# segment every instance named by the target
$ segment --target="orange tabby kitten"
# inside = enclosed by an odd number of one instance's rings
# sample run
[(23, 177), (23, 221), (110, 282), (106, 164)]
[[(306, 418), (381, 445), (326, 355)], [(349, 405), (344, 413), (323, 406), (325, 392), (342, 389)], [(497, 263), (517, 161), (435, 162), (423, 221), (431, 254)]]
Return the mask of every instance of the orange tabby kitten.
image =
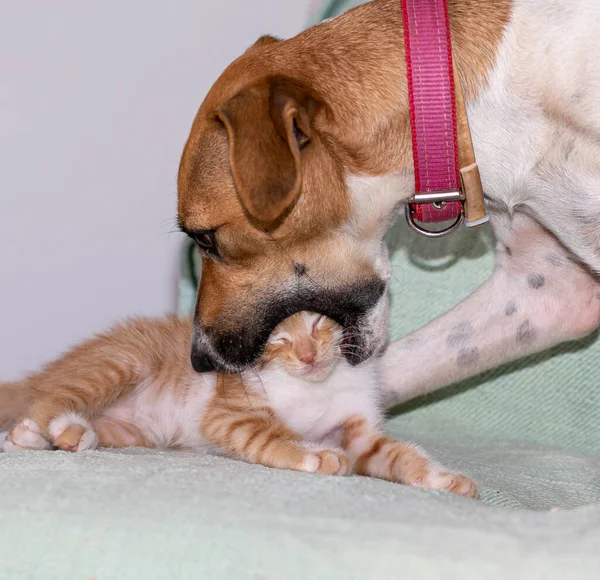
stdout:
[[(342, 330), (334, 321), (314, 313), (300, 312), (285, 320), (274, 330), (257, 367), (235, 376), (215, 373), (197, 374), (189, 364), (191, 321), (173, 317), (157, 320), (137, 319), (124, 324), (77, 347), (18, 385), (0, 384), (0, 397), (5, 399), (18, 392), (22, 419), (10, 432), (4, 444), (4, 451), (57, 448), (69, 451), (81, 451), (99, 446), (202, 449), (213, 446), (235, 457), (271, 467), (339, 475), (357, 473), (411, 485), (446, 490), (473, 498), (476, 494), (475, 484), (462, 475), (448, 472), (413, 445), (390, 438), (379, 430), (383, 417), (378, 398), (378, 360), (374, 358), (352, 368), (342, 355)], [(7, 419), (15, 420), (14, 409), (2, 407), (0, 424)]]

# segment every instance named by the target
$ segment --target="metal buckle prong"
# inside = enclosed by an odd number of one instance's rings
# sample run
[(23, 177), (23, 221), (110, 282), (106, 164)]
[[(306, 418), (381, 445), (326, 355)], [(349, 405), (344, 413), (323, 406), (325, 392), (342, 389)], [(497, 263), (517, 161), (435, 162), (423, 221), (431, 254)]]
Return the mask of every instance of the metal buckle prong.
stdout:
[(464, 201), (465, 197), (463, 193), (459, 190), (447, 190), (443, 191), (427, 192), (415, 193), (407, 202), (411, 204), (426, 203), (436, 203), (445, 202)]
[(411, 204), (433, 203), (439, 209), (443, 208), (447, 202), (451, 202), (464, 201), (465, 197), (460, 190), (449, 190), (443, 191), (416, 193), (409, 199), (405, 208), (405, 215), (408, 225), (416, 232), (427, 237), (434, 238), (439, 238), (454, 232), (461, 226), (464, 220), (464, 211), (461, 211), (454, 223), (442, 230), (436, 231), (427, 230), (417, 224), (412, 215)]

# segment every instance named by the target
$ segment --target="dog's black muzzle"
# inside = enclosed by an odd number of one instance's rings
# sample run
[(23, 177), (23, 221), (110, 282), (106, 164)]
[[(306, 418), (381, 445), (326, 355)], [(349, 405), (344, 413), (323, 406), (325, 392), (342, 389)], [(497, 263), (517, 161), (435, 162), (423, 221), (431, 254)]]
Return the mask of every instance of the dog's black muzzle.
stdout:
[(271, 293), (268, 298), (260, 302), (249, 312), (247, 306), (238, 309), (234, 306), (222, 316), (227, 328), (223, 329), (218, 326), (207, 327), (196, 317), (192, 341), (191, 362), (194, 369), (200, 373), (215, 370), (226, 372), (238, 372), (253, 364), (261, 355), (271, 332), (281, 321), (297, 312), (307, 310), (326, 315), (340, 324), (344, 329), (343, 353), (347, 360), (355, 366), (372, 355), (368, 315), (380, 300), (386, 289), (386, 283), (378, 277), (367, 281), (338, 289), (315, 288), (310, 285), (297, 288), (293, 291)]

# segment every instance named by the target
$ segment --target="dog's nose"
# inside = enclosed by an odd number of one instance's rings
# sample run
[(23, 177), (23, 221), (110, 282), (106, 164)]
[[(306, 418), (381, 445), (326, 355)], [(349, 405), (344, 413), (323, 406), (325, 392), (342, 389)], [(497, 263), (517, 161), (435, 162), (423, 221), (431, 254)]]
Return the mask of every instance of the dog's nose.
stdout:
[(193, 368), (196, 372), (201, 373), (207, 372), (215, 370), (215, 367), (213, 363), (205, 353), (199, 352), (195, 349), (193, 349), (191, 355), (191, 363)]

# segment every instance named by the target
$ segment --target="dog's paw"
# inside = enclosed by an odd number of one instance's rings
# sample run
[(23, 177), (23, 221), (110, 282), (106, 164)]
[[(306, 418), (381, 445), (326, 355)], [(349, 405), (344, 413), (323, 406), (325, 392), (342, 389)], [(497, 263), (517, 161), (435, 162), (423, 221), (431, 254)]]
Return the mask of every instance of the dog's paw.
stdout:
[(52, 421), (49, 426), (49, 431), (50, 439), (55, 447), (64, 451), (77, 452), (96, 449), (98, 445), (98, 438), (91, 425), (84, 417), (75, 413), (65, 413)]
[(47, 450), (53, 448), (49, 440), (42, 434), (38, 425), (32, 419), (24, 419), (10, 430), (5, 439), (3, 446), (3, 450), (7, 452), (29, 450)]
[(307, 453), (302, 463), (301, 470), (311, 473), (316, 473), (330, 475), (348, 475), (351, 470), (351, 464), (348, 458), (342, 450), (332, 449), (326, 449), (322, 450), (317, 450)]
[(410, 485), (436, 490), (441, 490), (448, 491), (455, 494), (471, 498), (477, 498), (477, 488), (475, 483), (464, 475), (456, 473), (449, 472), (438, 466), (432, 466), (426, 471), (416, 475), (415, 479)]

